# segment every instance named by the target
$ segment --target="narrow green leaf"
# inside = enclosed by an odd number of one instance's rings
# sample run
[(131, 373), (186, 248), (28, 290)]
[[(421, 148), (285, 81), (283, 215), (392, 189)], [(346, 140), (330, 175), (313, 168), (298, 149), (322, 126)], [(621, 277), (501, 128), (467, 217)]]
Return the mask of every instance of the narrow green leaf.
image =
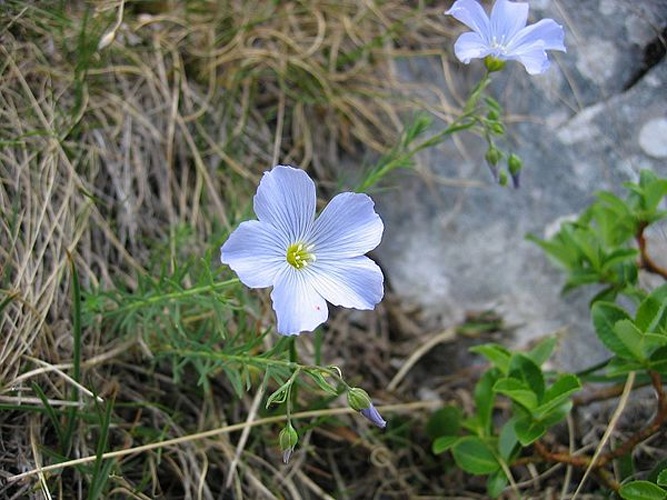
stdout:
[(666, 490), (655, 484), (648, 481), (643, 481), (635, 481), (622, 485), (619, 491), (621, 498), (628, 500), (665, 500), (667, 497), (667, 490)]
[(458, 440), (452, 448), (452, 453), (455, 461), (460, 468), (467, 472), (479, 475), (490, 474), (502, 469), (496, 458), (491, 447), (484, 441), (480, 438), (473, 436), (468, 436)]
[(322, 374), (318, 371), (306, 370), (306, 374), (315, 382), (318, 387), (326, 393), (333, 395), (338, 395), (338, 391), (336, 387), (326, 380)]

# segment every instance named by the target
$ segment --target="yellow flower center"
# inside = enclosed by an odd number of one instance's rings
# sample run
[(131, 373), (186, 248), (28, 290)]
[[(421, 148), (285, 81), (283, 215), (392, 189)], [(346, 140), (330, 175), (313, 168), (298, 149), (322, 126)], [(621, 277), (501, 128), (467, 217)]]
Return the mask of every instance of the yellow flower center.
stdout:
[(301, 269), (306, 266), (312, 261), (316, 260), (314, 253), (312, 253), (313, 245), (307, 246), (302, 243), (296, 243), (289, 246), (287, 250), (286, 257), (287, 262), (296, 269)]

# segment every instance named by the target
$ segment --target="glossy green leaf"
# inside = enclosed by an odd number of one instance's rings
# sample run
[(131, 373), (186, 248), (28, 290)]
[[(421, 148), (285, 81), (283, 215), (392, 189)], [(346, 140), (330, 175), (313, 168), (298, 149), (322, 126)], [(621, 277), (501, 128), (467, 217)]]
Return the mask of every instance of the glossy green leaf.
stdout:
[(657, 480), (657, 484), (661, 486), (667, 486), (667, 468), (661, 471), (658, 475)]
[(515, 353), (512, 357), (509, 369), (509, 373), (510, 377), (522, 380), (526, 385), (535, 395), (538, 403), (541, 401), (544, 395), (545, 387), (544, 377), (540, 368), (530, 357), (522, 353)]
[(507, 486), (508, 482), (507, 476), (503, 470), (499, 470), (494, 473), (490, 474), (487, 480), (487, 494), (491, 499), (499, 497)]
[(542, 404), (535, 410), (534, 414), (540, 418), (544, 418), (549, 413), (555, 410), (568, 400), (573, 394), (581, 389), (581, 383), (577, 376), (573, 374), (561, 374), (553, 384), (549, 387), (545, 393)]
[(648, 481), (643, 481), (635, 481), (622, 485), (619, 491), (619, 495), (625, 500), (663, 500), (667, 499), (667, 490), (655, 484)]
[(442, 408), (433, 413), (429, 419), (426, 426), (426, 431), (431, 440), (441, 436), (453, 436), (457, 435), (461, 428), (463, 415), (461, 409), (457, 406), (450, 405)]
[(644, 352), (644, 335), (635, 325), (632, 320), (626, 319), (617, 322), (614, 326), (614, 332), (616, 333), (617, 337), (631, 355), (631, 357), (639, 361), (643, 361), (647, 357)]
[(505, 461), (509, 462), (513, 456), (518, 450), (519, 441), (515, 429), (515, 423), (519, 417), (513, 417), (504, 424), (500, 432), (499, 437), (498, 448), (501, 456)]
[(645, 332), (655, 332), (667, 329), (667, 285), (664, 285), (652, 291), (643, 301), (642, 301), (637, 310), (635, 323), (639, 329)]
[(515, 424), (515, 431), (518, 439), (522, 446), (526, 447), (541, 437), (546, 433), (547, 427), (541, 422), (534, 420), (529, 416), (518, 418)]
[(484, 441), (480, 438), (473, 436), (461, 438), (451, 449), (454, 458), (458, 466), (465, 471), (474, 474), (481, 475), (494, 473), (502, 468), (496, 459), (491, 447)]
[(619, 338), (614, 329), (614, 325), (619, 321), (629, 319), (631, 319), (626, 311), (615, 304), (607, 302), (595, 302), (591, 308), (591, 314), (597, 335), (604, 345), (614, 353), (623, 358), (633, 358), (632, 353)]
[(453, 447), (457, 442), (463, 438), (456, 436), (442, 436), (434, 440), (432, 447), (433, 454), (441, 454)]
[(495, 399), (495, 395), (493, 391), (494, 386), (499, 377), (499, 370), (490, 370), (485, 372), (475, 386), (474, 397), (476, 408), (476, 415), (479, 427), (476, 431), (482, 435), (489, 435), (492, 427), (492, 419), (493, 407)]
[(503, 378), (505, 379), (498, 380), (493, 387), (493, 390), (508, 397), (528, 410), (531, 411), (537, 407), (538, 401), (537, 395), (532, 390), (525, 382), (514, 378)]

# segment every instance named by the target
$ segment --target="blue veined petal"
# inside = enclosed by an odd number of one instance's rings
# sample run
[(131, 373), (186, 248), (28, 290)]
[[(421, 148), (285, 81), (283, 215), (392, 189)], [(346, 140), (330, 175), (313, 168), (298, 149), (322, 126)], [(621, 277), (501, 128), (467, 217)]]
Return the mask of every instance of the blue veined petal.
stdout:
[(497, 0), (492, 9), (490, 19), (490, 26), (491, 36), (496, 38), (497, 43), (504, 45), (517, 33), (526, 26), (528, 17), (529, 5), (526, 3), (521, 3), (511, 2), (507, 0)]
[(383, 430), (386, 427), (387, 423), (382, 417), (379, 412), (372, 403), (369, 408), (364, 409), (360, 410), (360, 414), (370, 421), (372, 423)]
[(477, 33), (472, 32), (468, 32), (460, 35), (455, 44), (454, 48), (456, 57), (465, 64), (469, 64), (470, 59), (483, 58), (489, 55), (498, 55), (489, 46)]
[(262, 288), (272, 286), (277, 273), (283, 267), (288, 266), (286, 259), (286, 249), (279, 243), (281, 238), (274, 227), (255, 220), (242, 222), (221, 247), (221, 262), (228, 265), (234, 270), (245, 285), (251, 288)]
[(259, 221), (275, 226), (279, 231), (284, 243), (291, 244), (299, 241), (305, 238), (310, 230), (315, 215), (316, 203), (316, 192), (314, 183), (305, 171), (287, 166), (279, 165), (263, 175), (254, 198), (254, 209)]
[(529, 74), (533, 75), (543, 73), (549, 68), (550, 64), (546, 50), (560, 50), (565, 51), (565, 47), (563, 42), (564, 36), (563, 28), (554, 21), (550, 19), (546, 19), (527, 27), (518, 34), (512, 42), (506, 56), (509, 59), (517, 60), (523, 64)]
[(325, 208), (314, 223), (310, 239), (308, 243), (313, 245), (315, 254), (317, 259), (339, 259), (360, 256), (377, 247), (381, 240), (384, 228), (383, 222), (374, 209), (374, 202), (365, 194), (346, 192), (335, 196)]
[(384, 290), (383, 284), (384, 280), (381, 269), (370, 258), (363, 256), (338, 260), (318, 260), (311, 267), (304, 270), (307, 277), (308, 282), (316, 292), (329, 302), (338, 306), (365, 310), (372, 309), (379, 303), (383, 296)]
[(525, 68), (528, 74), (533, 75), (544, 73), (550, 66), (550, 62), (547, 53), (537, 44), (528, 50), (524, 48), (520, 52), (505, 56), (506, 59), (519, 61)]
[(475, 0), (457, 0), (445, 14), (450, 15), (464, 24), (481, 36), (485, 40), (488, 42), (488, 36), (490, 32), (490, 25), (488, 16), (481, 5)]
[(565, 52), (566, 48), (564, 44), (564, 28), (551, 19), (543, 19), (536, 23), (526, 27), (517, 33), (515, 37), (510, 42), (507, 48), (509, 52), (518, 53), (525, 47), (524, 50), (532, 50), (536, 43), (541, 42), (543, 50), (557, 50)]
[(295, 269), (289, 265), (279, 272), (276, 278), (271, 296), (277, 319), (277, 333), (284, 335), (297, 335), (304, 331), (312, 331), (328, 319), (328, 308), (324, 298), (319, 295), (313, 287), (305, 272)]

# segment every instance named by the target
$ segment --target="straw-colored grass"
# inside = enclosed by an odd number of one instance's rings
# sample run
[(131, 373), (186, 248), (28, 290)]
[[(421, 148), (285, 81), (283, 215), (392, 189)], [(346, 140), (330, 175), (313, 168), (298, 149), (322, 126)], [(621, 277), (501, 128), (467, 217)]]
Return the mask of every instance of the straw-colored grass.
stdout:
[[(411, 111), (424, 107), (394, 75), (393, 60), (440, 51), (446, 31), (441, 6), (399, 1), (319, 1), (57, 2), (28, 2), (4, 1), (0, 18), (0, 276), (0, 382), (1, 470), (5, 478), (59, 461), (148, 445), (147, 451), (32, 475), (22, 481), (0, 484), (2, 498), (49, 497), (166, 498), (367, 497), (378, 491), (415, 491), (411, 464), (402, 464), (365, 425), (322, 409), (321, 417), (337, 418), (320, 428), (305, 421), (298, 453), (287, 471), (280, 461), (275, 439), (280, 428), (267, 424), (244, 436), (224, 431), (204, 438), (196, 433), (247, 422), (262, 406), (261, 395), (251, 391), (239, 399), (218, 365), (181, 365), (173, 358), (156, 358), (155, 348), (171, 342), (164, 332), (192, 327), (212, 350), (249, 325), (265, 326), (271, 317), (265, 298), (213, 289), (207, 302), (188, 301), (182, 293), (208, 274), (222, 281), (231, 276), (215, 264), (217, 248), (231, 228), (250, 213), (249, 201), (261, 172), (278, 162), (298, 164), (320, 179), (322, 187), (333, 186), (340, 157), (385, 152), (395, 144)], [(391, 349), (385, 308), (352, 321), (346, 314), (334, 319), (322, 349), (328, 362), (335, 363), (371, 391), (389, 383)], [(314, 356), (312, 343), (304, 338), (298, 345), (305, 359)], [(150, 315), (143, 300), (156, 294), (161, 299)], [(442, 115), (452, 111), (440, 89), (432, 89), (443, 104)], [(339, 450), (356, 447), (352, 458), (337, 460)], [(213, 324), (221, 331), (203, 332), (196, 326)], [(363, 438), (347, 427), (351, 422), (363, 429)], [(180, 438), (175, 444), (155, 448), (155, 443)], [(378, 392), (380, 402), (401, 403)], [(368, 350), (368, 337), (378, 344)]]

